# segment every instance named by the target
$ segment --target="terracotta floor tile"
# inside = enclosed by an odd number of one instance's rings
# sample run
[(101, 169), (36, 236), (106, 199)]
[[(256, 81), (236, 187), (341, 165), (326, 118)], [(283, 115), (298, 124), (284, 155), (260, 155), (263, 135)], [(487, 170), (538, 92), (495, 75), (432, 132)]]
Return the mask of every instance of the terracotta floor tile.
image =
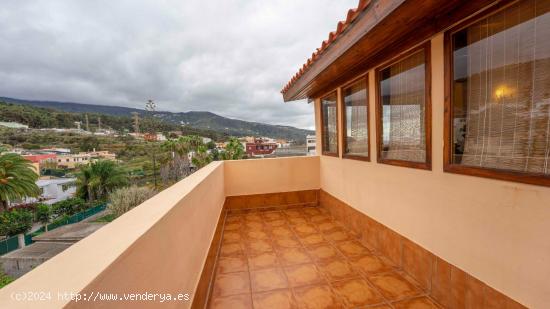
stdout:
[(319, 208), (315, 207), (306, 207), (301, 209), (303, 213), (307, 215), (312, 216), (323, 214), (324, 213), (320, 211)]
[(329, 241), (334, 242), (340, 242), (350, 240), (352, 240), (352, 237), (346, 232), (343, 229), (339, 228), (338, 229), (329, 231), (323, 232), (324, 237)]
[(303, 237), (318, 233), (318, 231), (313, 224), (301, 224), (293, 227), (294, 232), (300, 237)]
[(380, 304), (382, 305), (377, 305), (365, 307), (365, 309), (395, 309), (386, 304)]
[(220, 274), (216, 276), (216, 279), (214, 284), (213, 295), (214, 297), (235, 295), (239, 294), (250, 293), (250, 287), (249, 272), (240, 272), (238, 273)]
[(224, 227), (224, 231), (235, 231), (240, 229), (241, 228), (241, 224), (239, 222), (235, 222), (233, 223), (226, 223)]
[(440, 307), (434, 303), (431, 299), (425, 296), (421, 297), (406, 300), (393, 303), (392, 305), (397, 309), (439, 309)]
[(341, 242), (336, 244), (336, 246), (345, 256), (350, 257), (369, 254), (369, 252), (367, 248), (357, 241), (355, 240), (351, 240), (349, 241)]
[(285, 226), (281, 226), (283, 227), (276, 227), (271, 229), (271, 234), (276, 238), (285, 238), (294, 236), (294, 234), (292, 231), (292, 230)]
[(223, 241), (227, 243), (236, 242), (240, 242), (242, 239), (242, 235), (239, 233), (241, 232), (233, 231), (225, 231), (223, 234)]
[(289, 249), (278, 250), (278, 256), (279, 260), (282, 264), (286, 266), (300, 264), (308, 263), (313, 262), (309, 256), (306, 251), (302, 248), (287, 248)]
[(270, 241), (264, 240), (248, 240), (245, 244), (245, 250), (248, 256), (249, 255), (254, 255), (266, 252), (274, 252), (273, 247)]
[(338, 250), (331, 245), (329, 244), (322, 244), (318, 245), (314, 245), (306, 248), (309, 254), (315, 261), (319, 262), (332, 260), (339, 259), (343, 259), (343, 257), (339, 254)]
[(325, 282), (321, 274), (317, 268), (314, 264), (299, 264), (301, 265), (289, 266), (284, 268), (286, 274), (290, 285), (293, 287), (296, 287), (308, 285), (320, 284)]
[(262, 222), (251, 221), (247, 221), (242, 227), (245, 229), (250, 230), (263, 230), (264, 228), (264, 226)]
[(284, 218), (284, 217), (283, 213), (277, 211), (275, 212), (264, 212), (262, 213), (262, 217), (267, 221), (279, 220)]
[(248, 271), (247, 261), (245, 257), (243, 256), (236, 256), (232, 257), (220, 257), (218, 261), (218, 269), (219, 273), (223, 274), (226, 273), (239, 272)]
[(318, 266), (320, 270), (325, 276), (329, 281), (341, 280), (342, 279), (357, 277), (358, 273), (354, 271), (350, 264), (343, 258), (342, 259), (334, 260), (326, 262), (318, 263)]
[(254, 293), (252, 297), (253, 301), (254, 309), (292, 309), (297, 308), (297, 305), (291, 291), (287, 289), (258, 293)]
[(319, 214), (317, 215), (311, 216), (309, 219), (309, 221), (317, 224), (321, 222), (325, 222), (330, 221), (328, 222), (332, 221), (332, 218), (330, 216), (323, 214)]
[(269, 291), (279, 289), (288, 288), (288, 284), (287, 279), (284, 272), (279, 268), (273, 268), (271, 269), (266, 269), (255, 271), (251, 271), (250, 274), (252, 291), (253, 293), (260, 292)]
[(243, 249), (240, 243), (223, 243), (221, 247), (220, 254), (220, 256), (225, 257), (223, 256), (228, 256), (243, 255)]
[(321, 232), (326, 233), (339, 230), (342, 228), (333, 222), (329, 221), (330, 222), (323, 222), (318, 224), (318, 228)]
[(310, 309), (329, 309), (343, 308), (342, 304), (339, 301), (328, 285), (317, 285), (315, 286), (307, 286), (295, 289), (294, 288), (294, 292), (296, 299), (299, 308)]
[(292, 237), (282, 238), (276, 238), (273, 240), (273, 244), (277, 247), (282, 249), (283, 248), (292, 248), (301, 247), (301, 243), (298, 240), (298, 239), (291, 236)]
[(282, 211), (284, 215), (290, 218), (293, 217), (297, 217), (302, 215), (301, 211), (300, 211), (297, 209), (287, 209)]
[(380, 293), (374, 288), (369, 285), (364, 279), (357, 278), (355, 279), (351, 279), (339, 281), (334, 282), (331, 284), (334, 290), (347, 307), (355, 308), (356, 307), (384, 303), (384, 299)]
[(268, 268), (275, 268), (279, 266), (279, 265), (276, 254), (273, 252), (265, 252), (267, 253), (263, 253), (256, 255), (248, 256), (248, 264), (251, 271), (256, 270)]
[(266, 222), (266, 227), (270, 229), (272, 229), (276, 227), (286, 227), (287, 223), (288, 222), (284, 219), (279, 219), (275, 220)]
[(238, 295), (222, 297), (217, 297), (212, 300), (208, 308), (215, 309), (225, 309), (229, 308), (234, 309), (253, 309), (251, 295), (249, 294), (241, 294), (243, 295)]
[(299, 225), (306, 224), (308, 223), (306, 219), (302, 217), (291, 217), (286, 220), (288, 221), (290, 225)]
[(304, 245), (315, 245), (325, 243), (326, 241), (321, 234), (312, 234), (307, 236), (301, 237), (299, 237), (300, 242)]
[(374, 274), (392, 271), (393, 267), (385, 263), (377, 257), (373, 255), (362, 255), (358, 256), (352, 257), (349, 260), (353, 267), (364, 274), (369, 276)]
[(246, 214), (243, 216), (245, 221), (252, 222), (262, 222), (263, 220), (263, 219), (259, 212), (253, 212), (255, 213), (250, 213)]
[(270, 238), (269, 235), (266, 231), (260, 230), (249, 230), (244, 233), (244, 236), (249, 239), (258, 240), (265, 240)]
[(419, 295), (422, 291), (398, 273), (393, 272), (391, 273), (382, 274), (369, 277), (369, 279), (379, 290), (387, 299), (392, 301), (414, 296)]

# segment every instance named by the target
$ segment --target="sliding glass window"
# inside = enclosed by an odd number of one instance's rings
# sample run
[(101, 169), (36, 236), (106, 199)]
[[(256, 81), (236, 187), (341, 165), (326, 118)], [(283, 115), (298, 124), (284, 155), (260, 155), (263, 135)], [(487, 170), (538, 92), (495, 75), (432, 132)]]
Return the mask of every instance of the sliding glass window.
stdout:
[(429, 94), (429, 44), (425, 44), (418, 49), (414, 50), (391, 64), (377, 71), (378, 84), (379, 90), (377, 106), (378, 152), (378, 162), (402, 166), (427, 169), (431, 168), (431, 157), (430, 153), (431, 147), (430, 139), (431, 125)]
[(448, 105), (445, 167), (447, 171), (539, 184), (550, 185), (550, 0), (524, 0), (461, 26), (447, 34), (446, 41), (450, 66), (446, 69), (450, 92)]
[(344, 107), (343, 110), (344, 114), (345, 132), (343, 141), (344, 149), (344, 157), (366, 160), (369, 160), (369, 140), (368, 101), (367, 78), (363, 77), (358, 81), (342, 89), (342, 94)]
[(322, 132), (322, 153), (325, 155), (329, 155), (338, 156), (338, 126), (337, 103), (337, 96), (336, 91), (326, 96), (321, 99), (321, 110)]

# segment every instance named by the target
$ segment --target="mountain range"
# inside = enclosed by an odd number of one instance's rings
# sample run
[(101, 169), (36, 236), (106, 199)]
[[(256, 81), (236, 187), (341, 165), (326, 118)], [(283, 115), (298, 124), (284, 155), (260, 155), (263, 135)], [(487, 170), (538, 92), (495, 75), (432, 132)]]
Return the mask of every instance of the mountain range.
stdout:
[[(158, 111), (153, 115), (158, 119), (167, 123), (176, 124), (203, 130), (209, 130), (236, 136), (266, 136), (274, 138), (281, 138), (289, 140), (293, 140), (299, 143), (304, 143), (306, 135), (314, 134), (314, 131), (296, 128), (290, 126), (274, 125), (256, 122), (252, 122), (228, 118), (221, 116), (211, 112), (203, 111), (175, 112)], [(114, 106), (110, 106), (69, 102), (50, 101), (28, 100), (5, 97), (0, 97), (0, 101), (20, 105), (32, 106), (57, 110), (72, 113), (91, 113), (115, 116), (131, 117), (132, 113), (138, 113), (142, 117), (146, 116), (148, 112), (142, 109)]]

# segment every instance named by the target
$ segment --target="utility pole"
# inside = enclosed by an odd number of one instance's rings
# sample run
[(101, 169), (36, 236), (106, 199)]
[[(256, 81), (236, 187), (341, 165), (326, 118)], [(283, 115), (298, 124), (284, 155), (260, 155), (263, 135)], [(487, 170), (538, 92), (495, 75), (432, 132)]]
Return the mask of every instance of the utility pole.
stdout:
[(155, 147), (154, 143), (156, 139), (156, 132), (154, 124), (154, 113), (156, 109), (156, 105), (153, 100), (149, 99), (146, 104), (145, 109), (150, 113), (151, 119), (151, 126), (150, 131), (152, 139), (153, 146), (151, 150), (153, 167), (154, 187), (157, 188), (157, 184), (156, 165), (156, 154)]
[(86, 131), (90, 132), (88, 131), (90, 131), (89, 128), (89, 123), (88, 114), (85, 114), (85, 119)]
[(139, 113), (137, 112), (133, 112), (130, 114), (132, 114), (134, 121), (134, 131), (135, 133), (139, 133)]
[(101, 129), (101, 118), (102, 117), (98, 116), (98, 131), (102, 130)]

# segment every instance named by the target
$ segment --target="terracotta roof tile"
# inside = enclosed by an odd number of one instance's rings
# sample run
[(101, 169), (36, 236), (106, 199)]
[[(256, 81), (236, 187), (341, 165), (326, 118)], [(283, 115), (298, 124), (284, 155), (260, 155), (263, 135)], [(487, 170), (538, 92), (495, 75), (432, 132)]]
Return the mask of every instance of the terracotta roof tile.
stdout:
[(319, 47), (299, 70), (284, 87), (281, 91), (282, 94), (286, 93), (291, 86), (310, 68), (312, 64), (316, 62), (324, 51), (351, 25), (360, 14), (363, 11), (369, 6), (371, 0), (359, 0), (358, 6), (354, 9), (350, 9), (347, 14), (346, 19), (338, 22), (336, 30), (329, 33), (328, 39), (323, 41), (320, 48)]

